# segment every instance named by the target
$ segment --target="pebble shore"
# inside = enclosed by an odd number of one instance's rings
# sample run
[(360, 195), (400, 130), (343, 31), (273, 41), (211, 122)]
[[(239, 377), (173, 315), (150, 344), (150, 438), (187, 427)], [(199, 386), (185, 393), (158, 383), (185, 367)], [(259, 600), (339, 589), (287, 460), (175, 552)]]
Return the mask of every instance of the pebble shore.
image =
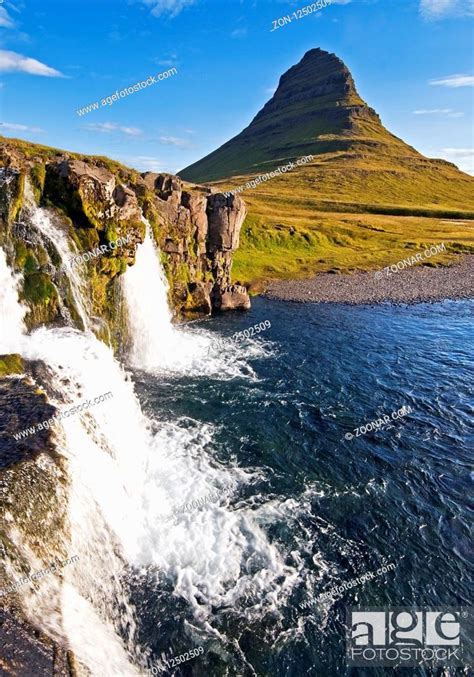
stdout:
[(419, 265), (388, 275), (385, 270), (348, 274), (321, 274), (311, 279), (270, 282), (263, 294), (269, 298), (298, 302), (364, 304), (388, 302), (399, 304), (409, 304), (439, 301), (449, 299), (465, 299), (474, 298), (474, 255), (462, 256), (459, 263), (445, 267), (431, 267)]

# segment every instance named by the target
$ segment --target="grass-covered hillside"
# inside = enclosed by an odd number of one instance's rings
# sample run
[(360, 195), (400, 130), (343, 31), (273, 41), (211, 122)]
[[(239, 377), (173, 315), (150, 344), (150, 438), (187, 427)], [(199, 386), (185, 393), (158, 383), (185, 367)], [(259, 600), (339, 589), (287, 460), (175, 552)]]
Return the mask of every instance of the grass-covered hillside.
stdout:
[[(313, 155), (313, 161), (244, 191), (242, 195), (250, 210), (243, 230), (241, 246), (235, 258), (234, 278), (258, 286), (263, 280), (311, 275), (315, 272), (365, 270), (392, 263), (423, 244), (445, 241), (449, 252), (472, 251), (474, 246), (474, 179), (444, 160), (429, 160), (385, 129), (375, 111), (365, 104), (358, 94), (349, 70), (335, 55), (317, 49), (309, 51), (300, 62), (283, 75), (276, 93), (243, 132), (206, 157), (182, 171), (179, 175), (188, 180), (210, 183), (220, 190), (231, 190), (258, 176), (305, 155)], [(445, 264), (451, 256), (437, 256), (433, 264)]]

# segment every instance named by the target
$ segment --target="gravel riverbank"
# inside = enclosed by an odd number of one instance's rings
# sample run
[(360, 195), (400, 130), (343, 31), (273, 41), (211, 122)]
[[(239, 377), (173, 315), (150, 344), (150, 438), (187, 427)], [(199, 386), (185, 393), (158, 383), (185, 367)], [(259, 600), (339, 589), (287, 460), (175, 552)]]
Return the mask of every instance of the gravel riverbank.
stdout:
[(459, 263), (451, 266), (434, 268), (420, 265), (387, 275), (386, 270), (349, 274), (321, 274), (311, 279), (270, 282), (263, 294), (270, 298), (299, 302), (366, 304), (386, 302), (407, 304), (439, 301), (447, 299), (461, 299), (474, 298), (474, 254), (462, 257)]

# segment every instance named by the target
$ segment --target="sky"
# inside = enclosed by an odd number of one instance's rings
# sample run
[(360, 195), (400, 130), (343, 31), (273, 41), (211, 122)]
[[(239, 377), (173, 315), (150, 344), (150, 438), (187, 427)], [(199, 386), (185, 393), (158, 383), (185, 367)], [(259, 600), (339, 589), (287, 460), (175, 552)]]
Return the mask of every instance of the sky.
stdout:
[[(105, 155), (143, 171), (178, 171), (212, 151), (247, 126), (275, 90), (280, 76), (310, 49), (318, 47), (337, 54), (351, 70), (361, 97), (378, 112), (386, 128), (427, 156), (445, 158), (474, 175), (473, 100), (474, 75), (473, 34), (474, 0), (334, 0), (325, 8), (273, 30), (276, 20), (312, 3), (302, 0), (0, 0), (0, 134), (82, 153)], [(174, 68), (173, 75), (108, 104), (100, 105), (106, 96)], [(77, 111), (98, 102), (98, 108), (79, 116)]]

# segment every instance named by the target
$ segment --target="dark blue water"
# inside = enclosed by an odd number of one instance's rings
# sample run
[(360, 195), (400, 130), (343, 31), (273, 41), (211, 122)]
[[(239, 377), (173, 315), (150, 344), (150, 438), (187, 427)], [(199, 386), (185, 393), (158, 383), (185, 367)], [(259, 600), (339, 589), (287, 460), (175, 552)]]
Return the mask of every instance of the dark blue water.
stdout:
[[(248, 506), (274, 503), (276, 509), (261, 527), (289, 565), (299, 572), (287, 598), (263, 607), (257, 620), (245, 612), (245, 602), (230, 609), (216, 609), (212, 625), (225, 640), (204, 632), (183, 601), (172, 595), (173, 585), (167, 581), (151, 601), (145, 592), (135, 595), (143, 625), (141, 638), (157, 655), (173, 646), (173, 655), (199, 644), (205, 647), (204, 655), (185, 664), (175, 674), (192, 675), (338, 675), (347, 673), (345, 658), (346, 606), (469, 606), (472, 575), (472, 453), (474, 439), (472, 427), (474, 373), (472, 351), (474, 303), (469, 301), (400, 307), (355, 307), (339, 305), (301, 305), (256, 298), (249, 313), (225, 315), (200, 324), (223, 338), (266, 319), (273, 325), (261, 337), (270, 344), (271, 356), (249, 360), (258, 379), (238, 378), (227, 380), (188, 376), (159, 378), (137, 375), (139, 394), (149, 410), (169, 419), (185, 416), (213, 426), (216, 461), (261, 471), (234, 501), (245, 501)], [(317, 597), (334, 586), (380, 568), (385, 563), (395, 563), (395, 569), (344, 592), (332, 603), (318, 601)], [(406, 406), (411, 413), (380, 428), (357, 436), (355, 429)], [(352, 670), (351, 674), (385, 675), (380, 669)], [(160, 633), (156, 634), (156, 614), (160, 619)], [(429, 674), (418, 669), (409, 674)]]

